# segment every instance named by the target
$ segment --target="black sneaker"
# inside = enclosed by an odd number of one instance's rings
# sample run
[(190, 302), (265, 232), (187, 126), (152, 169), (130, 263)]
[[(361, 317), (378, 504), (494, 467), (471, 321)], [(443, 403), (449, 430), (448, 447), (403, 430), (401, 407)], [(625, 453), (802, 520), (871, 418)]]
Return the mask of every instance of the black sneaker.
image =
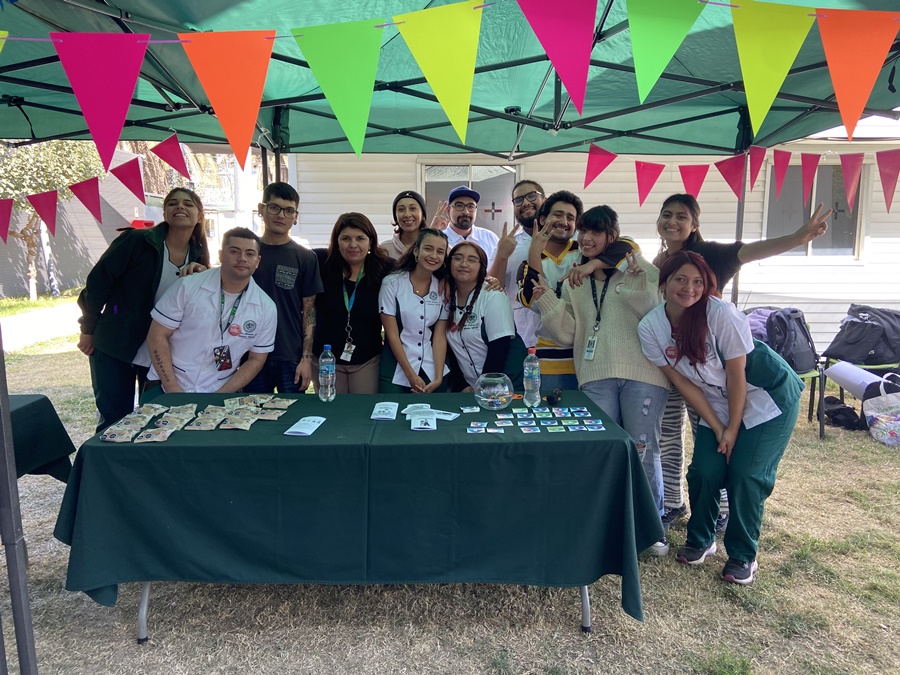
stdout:
[(672, 527), (684, 517), (687, 511), (686, 505), (682, 503), (682, 505), (666, 510), (662, 517), (662, 522), (664, 529), (668, 530)]
[(716, 521), (715, 530), (715, 534), (720, 534), (726, 530), (729, 520), (729, 512), (725, 512), (719, 514)]
[(748, 585), (753, 583), (758, 568), (758, 564), (756, 560), (749, 563), (738, 561), (730, 557), (724, 567), (722, 573), (722, 579), (727, 582), (743, 585)]
[(717, 550), (716, 542), (714, 541), (708, 548), (695, 548), (687, 546), (680, 547), (676, 552), (676, 558), (679, 563), (690, 565), (697, 565), (702, 564), (707, 556), (715, 554)]

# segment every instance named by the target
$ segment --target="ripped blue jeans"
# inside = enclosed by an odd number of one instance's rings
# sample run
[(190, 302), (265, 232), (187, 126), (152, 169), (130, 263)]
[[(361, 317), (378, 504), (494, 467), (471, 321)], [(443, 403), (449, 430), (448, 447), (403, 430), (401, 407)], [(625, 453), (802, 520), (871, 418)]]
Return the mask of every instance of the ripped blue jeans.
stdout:
[(662, 416), (668, 395), (668, 388), (632, 380), (612, 378), (584, 383), (580, 389), (587, 395), (634, 439), (647, 478), (660, 515), (664, 513), (664, 495), (659, 443)]

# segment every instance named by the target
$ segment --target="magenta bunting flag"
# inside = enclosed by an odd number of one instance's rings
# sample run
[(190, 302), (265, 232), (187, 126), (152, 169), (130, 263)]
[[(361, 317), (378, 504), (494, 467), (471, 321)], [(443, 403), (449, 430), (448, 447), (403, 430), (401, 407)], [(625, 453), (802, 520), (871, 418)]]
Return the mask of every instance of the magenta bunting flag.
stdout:
[(51, 235), (55, 237), (56, 222), (58, 194), (56, 189), (26, 197), (46, 226)]
[(129, 109), (150, 36), (146, 34), (98, 33), (63, 33), (51, 32), (50, 36), (59, 55), (60, 60), (82, 112), (104, 167), (108, 171)]
[(617, 155), (591, 143), (589, 150), (584, 182), (585, 189), (614, 161)]
[(69, 188), (73, 193), (92, 215), (97, 221), (102, 223), (102, 218), (99, 187), (99, 179), (94, 177), (69, 186)]
[(133, 193), (144, 203), (146, 204), (142, 179), (141, 167), (139, 161), (140, 158), (136, 157), (110, 170), (110, 172), (114, 175)]
[(750, 178), (750, 190), (752, 191), (757, 181), (759, 174), (761, 168), (766, 155), (766, 148), (761, 146), (751, 146), (749, 150)]
[(637, 183), (639, 200), (641, 207), (666, 166), (665, 164), (660, 164), (641, 161), (635, 161), (635, 166)]
[(190, 175), (176, 134), (173, 134), (149, 150), (152, 152), (186, 178), (190, 180)]
[(742, 199), (742, 190), (745, 176), (746, 156), (742, 154), (714, 163), (724, 179), (731, 188), (738, 199)]
[(14, 200), (10, 199), (0, 200), (0, 239), (2, 239), (4, 243), (7, 243), (8, 234), (10, 227), (11, 216)]
[(773, 151), (776, 197), (776, 202), (780, 197), (780, 195), (789, 164), (790, 164), (791, 152), (777, 149)]
[(847, 154), (841, 154), (840, 158), (844, 180), (845, 191), (848, 202), (849, 211), (853, 211), (854, 206), (862, 169), (864, 157), (864, 153), (851, 153)]
[(698, 197), (703, 184), (709, 170), (709, 164), (705, 165), (684, 165), (678, 167), (681, 175), (684, 188), (686, 193)]
[(592, 51), (598, 0), (568, 0), (563, 3), (556, 3), (545, 0), (518, 0), (518, 4), (565, 87), (578, 113), (582, 113), (588, 77), (590, 59)]
[(817, 168), (822, 154), (814, 153), (801, 153), (801, 169), (802, 179), (803, 201), (805, 207), (809, 202)]
[(884, 198), (887, 211), (890, 212), (893, 198), (900, 172), (900, 149), (895, 149), (876, 152), (875, 155), (883, 190)]

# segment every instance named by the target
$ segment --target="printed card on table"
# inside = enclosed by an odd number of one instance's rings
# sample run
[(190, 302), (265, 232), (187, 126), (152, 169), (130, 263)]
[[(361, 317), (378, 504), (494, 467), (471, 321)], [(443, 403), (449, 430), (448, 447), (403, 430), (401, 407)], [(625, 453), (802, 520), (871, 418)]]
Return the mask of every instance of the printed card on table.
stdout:
[(385, 402), (376, 403), (370, 419), (375, 420), (395, 420), (398, 412), (399, 404), (396, 402)]
[(413, 431), (433, 431), (437, 429), (437, 420), (436, 411), (429, 408), (416, 411), (408, 416)]
[(308, 416), (300, 419), (285, 432), (285, 435), (300, 436), (309, 436), (313, 434), (326, 419), (326, 418), (318, 416)]

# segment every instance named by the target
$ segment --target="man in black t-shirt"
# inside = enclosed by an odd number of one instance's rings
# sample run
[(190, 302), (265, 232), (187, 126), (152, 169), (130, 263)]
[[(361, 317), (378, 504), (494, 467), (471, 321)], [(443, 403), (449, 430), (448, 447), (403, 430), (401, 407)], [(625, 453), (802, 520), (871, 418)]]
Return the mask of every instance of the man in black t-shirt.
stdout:
[(308, 388), (312, 376), (311, 369), (313, 339), (316, 321), (315, 297), (322, 289), (317, 258), (313, 252), (291, 240), (291, 229), (298, 219), (299, 195), (293, 187), (284, 182), (275, 182), (266, 187), (257, 210), (263, 221), (264, 231), (261, 238), (260, 263), (252, 278), (272, 299), (277, 306), (278, 320), (274, 349), (260, 373), (244, 388), (244, 392), (259, 393), (302, 393)]

